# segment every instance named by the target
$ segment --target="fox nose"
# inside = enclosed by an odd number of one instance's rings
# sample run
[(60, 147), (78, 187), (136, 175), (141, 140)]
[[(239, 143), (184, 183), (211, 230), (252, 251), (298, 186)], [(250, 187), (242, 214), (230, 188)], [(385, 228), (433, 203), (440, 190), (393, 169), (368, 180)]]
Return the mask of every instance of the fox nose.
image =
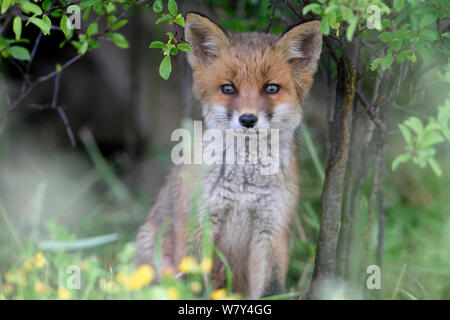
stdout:
[(244, 114), (239, 117), (239, 121), (241, 125), (247, 128), (251, 128), (254, 127), (258, 119), (254, 114)]

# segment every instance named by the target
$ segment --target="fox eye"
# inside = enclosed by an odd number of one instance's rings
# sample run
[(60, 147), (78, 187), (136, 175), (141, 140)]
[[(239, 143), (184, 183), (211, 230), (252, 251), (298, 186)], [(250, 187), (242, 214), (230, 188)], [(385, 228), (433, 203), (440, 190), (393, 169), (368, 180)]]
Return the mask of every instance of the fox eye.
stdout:
[(277, 94), (279, 92), (280, 88), (280, 86), (276, 84), (269, 84), (264, 88), (264, 92), (268, 94)]
[(222, 93), (227, 95), (231, 95), (236, 93), (236, 90), (234, 86), (230, 84), (225, 84), (221, 86)]

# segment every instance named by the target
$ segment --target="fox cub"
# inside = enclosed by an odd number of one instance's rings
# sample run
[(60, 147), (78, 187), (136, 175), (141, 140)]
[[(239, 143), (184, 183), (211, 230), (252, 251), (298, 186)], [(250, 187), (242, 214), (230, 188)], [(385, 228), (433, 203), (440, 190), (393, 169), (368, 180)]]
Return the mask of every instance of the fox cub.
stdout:
[[(283, 293), (288, 262), (288, 235), (291, 218), (295, 212), (299, 194), (299, 177), (295, 152), (294, 133), (302, 118), (302, 106), (312, 84), (322, 46), (322, 38), (319, 21), (308, 22), (292, 27), (280, 36), (264, 33), (246, 33), (230, 34), (204, 16), (190, 12), (186, 17), (185, 38), (193, 49), (188, 55), (188, 61), (193, 71), (193, 92), (202, 105), (203, 123), (205, 128), (221, 130), (266, 130), (277, 129), (279, 133), (279, 170), (274, 174), (262, 175), (258, 168), (259, 164), (213, 164), (202, 170), (198, 170), (199, 165), (179, 164), (171, 172), (144, 224), (137, 234), (135, 265), (147, 264), (175, 270), (183, 257), (190, 254), (199, 254), (201, 245), (197, 232), (193, 241), (189, 241), (190, 214), (193, 201), (197, 203), (197, 231), (201, 229), (201, 220), (207, 213), (211, 222), (209, 230), (212, 241), (225, 257), (233, 274), (233, 290), (251, 299)], [(224, 287), (226, 281), (224, 264), (216, 257), (213, 262), (212, 277), (217, 287)], [(196, 184), (202, 188), (199, 197), (193, 195)], [(157, 241), (159, 232), (163, 232), (162, 241)], [(155, 255), (156, 246), (160, 246), (160, 254)]]

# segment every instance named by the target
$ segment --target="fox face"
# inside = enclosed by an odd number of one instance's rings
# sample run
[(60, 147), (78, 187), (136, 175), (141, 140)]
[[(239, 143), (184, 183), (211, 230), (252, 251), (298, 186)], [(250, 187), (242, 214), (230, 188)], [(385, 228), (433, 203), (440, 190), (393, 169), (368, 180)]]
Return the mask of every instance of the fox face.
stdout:
[(193, 92), (202, 104), (202, 111), (206, 127), (218, 129), (278, 129), (282, 131), (293, 132), (300, 122), (302, 111), (301, 107), (312, 83), (321, 49), (322, 39), (319, 21), (314, 21), (295, 26), (280, 36), (262, 33), (247, 33), (231, 34), (226, 32), (208, 18), (191, 12), (186, 18), (185, 38), (193, 49), (188, 55), (188, 60), (193, 70)]

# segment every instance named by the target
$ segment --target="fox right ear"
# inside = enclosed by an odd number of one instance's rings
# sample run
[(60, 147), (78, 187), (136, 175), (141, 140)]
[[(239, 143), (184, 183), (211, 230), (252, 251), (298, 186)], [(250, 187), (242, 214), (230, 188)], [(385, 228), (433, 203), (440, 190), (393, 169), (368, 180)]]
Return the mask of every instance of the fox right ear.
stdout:
[(194, 67), (200, 65), (208, 65), (218, 57), (221, 49), (228, 47), (229, 41), (225, 32), (216, 24), (204, 16), (194, 13), (188, 13), (186, 17), (185, 28), (185, 39), (192, 48), (192, 52), (188, 53), (188, 60), (191, 66)]

